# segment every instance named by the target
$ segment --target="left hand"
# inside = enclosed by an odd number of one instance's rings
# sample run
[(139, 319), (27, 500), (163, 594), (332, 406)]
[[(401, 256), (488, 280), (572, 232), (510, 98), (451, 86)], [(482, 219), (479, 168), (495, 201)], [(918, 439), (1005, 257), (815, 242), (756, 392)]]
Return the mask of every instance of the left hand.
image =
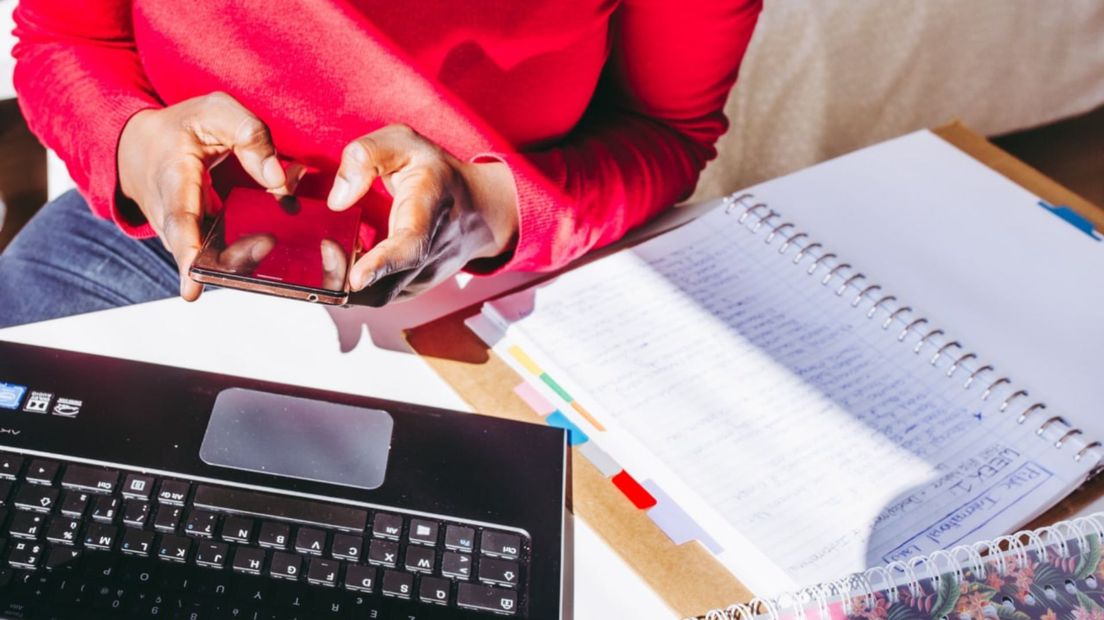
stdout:
[(388, 237), (366, 253), (350, 268), (349, 281), (352, 291), (366, 289), (356, 301), (379, 307), (395, 299), (413, 296), (452, 276), (473, 259), (496, 257), (511, 248), (517, 231), (516, 195), (512, 174), (504, 163), (471, 163), (460, 161), (439, 146), (404, 125), (391, 125), (354, 140), (344, 149), (341, 164), (327, 202), (331, 209), (339, 211), (349, 208), (365, 195), (376, 178), (380, 178), (393, 197)]

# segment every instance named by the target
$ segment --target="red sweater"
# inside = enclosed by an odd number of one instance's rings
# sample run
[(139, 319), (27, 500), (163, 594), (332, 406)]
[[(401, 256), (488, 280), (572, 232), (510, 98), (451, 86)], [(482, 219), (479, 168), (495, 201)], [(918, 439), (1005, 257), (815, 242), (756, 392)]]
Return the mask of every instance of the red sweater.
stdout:
[[(722, 109), (760, 10), (761, 0), (467, 0), (460, 2), (349, 0), (207, 0), (200, 2), (158, 2), (150, 0), (21, 0), (16, 11), (15, 83), (27, 121), (44, 143), (58, 152), (93, 210), (135, 236), (151, 235), (150, 227), (127, 224), (116, 205), (116, 146), (124, 123), (136, 112), (219, 90), (228, 92), (268, 124), (280, 156), (307, 162), (323, 170), (316, 187), (301, 190), (325, 196), (343, 147), (353, 139), (389, 123), (402, 121), (464, 160), (489, 155), (509, 163), (518, 191), (519, 239), (509, 269), (553, 269), (597, 246), (608, 243), (690, 193), (726, 124)], [(387, 204), (377, 195), (366, 204), (369, 222), (385, 229)], [(236, 172), (224, 163), (213, 172), (220, 187)]]

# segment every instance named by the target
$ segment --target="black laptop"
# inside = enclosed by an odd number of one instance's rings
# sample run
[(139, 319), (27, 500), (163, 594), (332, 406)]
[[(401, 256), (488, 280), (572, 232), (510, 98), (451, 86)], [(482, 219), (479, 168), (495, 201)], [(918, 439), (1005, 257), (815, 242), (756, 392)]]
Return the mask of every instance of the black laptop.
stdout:
[(482, 416), (0, 341), (0, 617), (46, 619), (148, 618), (281, 620), (308, 619), (570, 619), (569, 453), (563, 430)]

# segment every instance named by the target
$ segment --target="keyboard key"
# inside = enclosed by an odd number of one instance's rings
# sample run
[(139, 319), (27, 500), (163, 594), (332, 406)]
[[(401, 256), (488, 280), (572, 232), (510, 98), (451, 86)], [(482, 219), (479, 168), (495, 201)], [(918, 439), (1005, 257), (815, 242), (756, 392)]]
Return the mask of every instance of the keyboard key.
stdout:
[(32, 485), (24, 485), (17, 492), (13, 503), (17, 508), (39, 512), (47, 513), (51, 511), (57, 500), (60, 491), (54, 488)]
[(224, 521), (221, 536), (224, 541), (249, 544), (254, 526), (253, 520), (241, 517), (229, 516)]
[(198, 485), (193, 500), (195, 506), (208, 510), (248, 516), (294, 522), (299, 524), (353, 531), (363, 531), (367, 522), (367, 511), (346, 506), (237, 489)]
[(124, 533), (121, 544), (121, 550), (126, 554), (144, 557), (148, 557), (151, 553), (153, 549), (155, 534), (151, 532), (127, 528)]
[(331, 551), (332, 558), (340, 559), (355, 562), (359, 560), (362, 554), (363, 548), (363, 538), (349, 534), (339, 533), (334, 535)]
[(143, 527), (148, 519), (150, 508), (150, 504), (145, 501), (134, 499), (128, 499), (124, 501), (123, 512), (123, 521), (124, 525), (135, 527)]
[[(326, 591), (316, 591), (312, 596), (312, 620), (346, 620), (354, 610), (348, 598), (338, 592)], [(350, 616), (356, 618), (360, 616)]]
[(33, 539), (37, 538), (44, 527), (45, 519), (44, 515), (33, 513), (21, 512), (15, 514), (9, 527), (9, 532), (11, 536), (19, 538)]
[(82, 572), (86, 575), (98, 579), (110, 579), (115, 577), (118, 559), (114, 554), (107, 553), (87, 553), (82, 566)]
[(322, 531), (310, 528), (299, 528), (295, 542), (295, 548), (298, 552), (313, 555), (322, 555), (324, 549), (326, 544), (326, 533)]
[(371, 540), (369, 546), (368, 559), (369, 563), (393, 568), (396, 567), (398, 555), (398, 544), (393, 542), (382, 540)]
[(420, 581), (419, 586), (419, 598), (422, 602), (443, 605), (447, 605), (449, 601), (450, 583), (448, 580), (437, 577), (423, 576)]
[(54, 571), (75, 567), (82, 555), (82, 550), (67, 547), (52, 547), (47, 553), (44, 566), (47, 570)]
[(160, 483), (157, 499), (160, 503), (178, 506), (182, 506), (187, 499), (190, 486), (188, 482), (173, 480), (165, 480)]
[(488, 530), (482, 532), (481, 541), (481, 550), (484, 555), (488, 555), (502, 557), (508, 559), (516, 559), (519, 557), (521, 545), (521, 537), (518, 535)]
[(307, 575), (307, 582), (313, 585), (319, 585), (329, 587), (334, 587), (337, 582), (337, 577), (339, 570), (340, 563), (336, 561), (319, 558), (311, 558)]
[(69, 464), (66, 469), (61, 482), (63, 488), (81, 491), (110, 494), (114, 492), (119, 476), (119, 472), (75, 464)]
[(457, 593), (457, 605), (463, 608), (509, 614), (516, 613), (517, 595), (515, 591), (480, 584), (466, 583), (459, 583)]
[(162, 560), (178, 563), (182, 563), (186, 562), (191, 548), (192, 541), (188, 538), (184, 536), (172, 534), (166, 534), (161, 537), (161, 543), (158, 552), (158, 558)]
[(66, 491), (61, 498), (60, 510), (63, 515), (74, 518), (80, 518), (84, 513), (87, 507), (90, 497), (88, 493), (73, 491)]
[(288, 525), (272, 522), (264, 522), (261, 526), (258, 537), (258, 543), (263, 547), (283, 550), (287, 548), (288, 542), (290, 535), (290, 528)]
[(169, 505), (163, 505), (158, 508), (154, 521), (154, 528), (160, 531), (169, 532), (174, 532), (178, 526), (183, 512), (183, 508)]
[(86, 530), (84, 540), (84, 546), (89, 549), (110, 550), (114, 544), (116, 538), (118, 534), (118, 529), (114, 526), (102, 523), (90, 523)]
[(420, 547), (411, 546), (407, 548), (405, 556), (405, 568), (410, 571), (428, 573), (432, 573), (434, 569), (434, 564), (435, 554), (433, 549)]
[(410, 528), (408, 534), (408, 538), (411, 543), (432, 546), (437, 545), (438, 530), (439, 526), (437, 522), (421, 519), (411, 519)]
[(46, 536), (47, 540), (52, 543), (66, 545), (75, 545), (78, 540), (78, 536), (81, 524), (81, 521), (76, 519), (56, 518), (50, 524)]
[(494, 585), (501, 585), (511, 587), (517, 586), (518, 580), (519, 568), (517, 563), (515, 562), (493, 558), (482, 558), (479, 563), (478, 576), (480, 581)]
[(280, 620), (289, 619), (310, 618), (310, 612), (312, 608), (312, 595), (317, 594), (317, 590), (300, 587), (288, 587), (275, 584), (270, 602), (273, 609), (279, 611), (271, 617)]
[(346, 589), (353, 591), (368, 593), (372, 593), (375, 585), (377, 570), (374, 566), (354, 565), (349, 565), (346, 570), (344, 585)]
[(224, 568), (229, 550), (229, 544), (218, 542), (201, 542), (198, 546), (196, 553), (195, 560), (196, 564), (210, 568), (220, 569)]
[(218, 522), (218, 515), (208, 512), (200, 510), (193, 510), (190, 514), (184, 526), (184, 530), (187, 535), (205, 538), (213, 538)]
[(34, 484), (44, 485), (48, 486), (53, 484), (61, 467), (57, 462), (40, 459), (34, 459), (30, 464), (25, 475), (26, 480)]
[(442, 559), (441, 573), (445, 576), (460, 580), (468, 580), (472, 573), (472, 559), (469, 555), (453, 552), (445, 552)]
[(14, 483), (10, 480), (0, 479), (0, 506), (4, 506), (7, 505), (9, 496), (11, 495), (11, 491)]
[(0, 478), (10, 480), (15, 480), (18, 476), (24, 461), (23, 457), (11, 454), (0, 454)]
[(273, 553), (269, 571), (270, 575), (275, 578), (285, 579), (294, 581), (298, 581), (301, 572), (302, 560), (301, 556), (281, 551), (278, 551)]
[(401, 516), (392, 514), (382, 513), (377, 513), (373, 521), (372, 528), (372, 532), (375, 537), (398, 541), (402, 530), (403, 520)]
[(446, 548), (457, 551), (470, 552), (474, 549), (474, 542), (475, 532), (473, 528), (453, 525), (446, 526), (445, 541)]
[(238, 547), (235, 551), (232, 567), (235, 572), (252, 575), (260, 575), (264, 567), (265, 551), (261, 549), (246, 547)]
[(32, 569), (36, 568), (41, 559), (43, 551), (43, 545), (35, 541), (29, 541), (21, 540), (19, 541), (13, 541), (8, 559), (9, 562), (13, 567), (27, 569)]
[(126, 479), (122, 487), (123, 498), (144, 500), (148, 501), (151, 495), (154, 483), (154, 479), (150, 476), (131, 473), (127, 475)]
[(272, 581), (247, 575), (237, 575), (231, 593), (233, 598), (241, 602), (256, 606), (266, 605), (274, 600), (273, 587), (279, 588), (278, 584), (274, 585)]
[(385, 596), (389, 596), (408, 599), (412, 596), (414, 576), (412, 574), (393, 570), (385, 570), (383, 575), (381, 591)]
[(115, 519), (120, 503), (120, 499), (113, 497), (101, 496), (95, 498), (92, 503), (92, 515), (93, 520), (105, 523), (112, 523)]

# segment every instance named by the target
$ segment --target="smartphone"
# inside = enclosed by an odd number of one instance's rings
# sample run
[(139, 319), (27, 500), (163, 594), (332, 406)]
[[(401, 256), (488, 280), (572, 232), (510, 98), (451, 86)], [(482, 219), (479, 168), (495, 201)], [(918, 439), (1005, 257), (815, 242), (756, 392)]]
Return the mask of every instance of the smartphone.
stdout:
[(340, 212), (331, 211), (322, 200), (289, 196), (278, 198), (265, 191), (246, 188), (234, 188), (224, 201), (222, 210), (210, 228), (200, 253), (190, 269), (190, 277), (197, 282), (325, 304), (340, 305), (348, 302), (348, 271), (362, 249), (370, 245), (360, 227), (361, 213), (359, 206)]

